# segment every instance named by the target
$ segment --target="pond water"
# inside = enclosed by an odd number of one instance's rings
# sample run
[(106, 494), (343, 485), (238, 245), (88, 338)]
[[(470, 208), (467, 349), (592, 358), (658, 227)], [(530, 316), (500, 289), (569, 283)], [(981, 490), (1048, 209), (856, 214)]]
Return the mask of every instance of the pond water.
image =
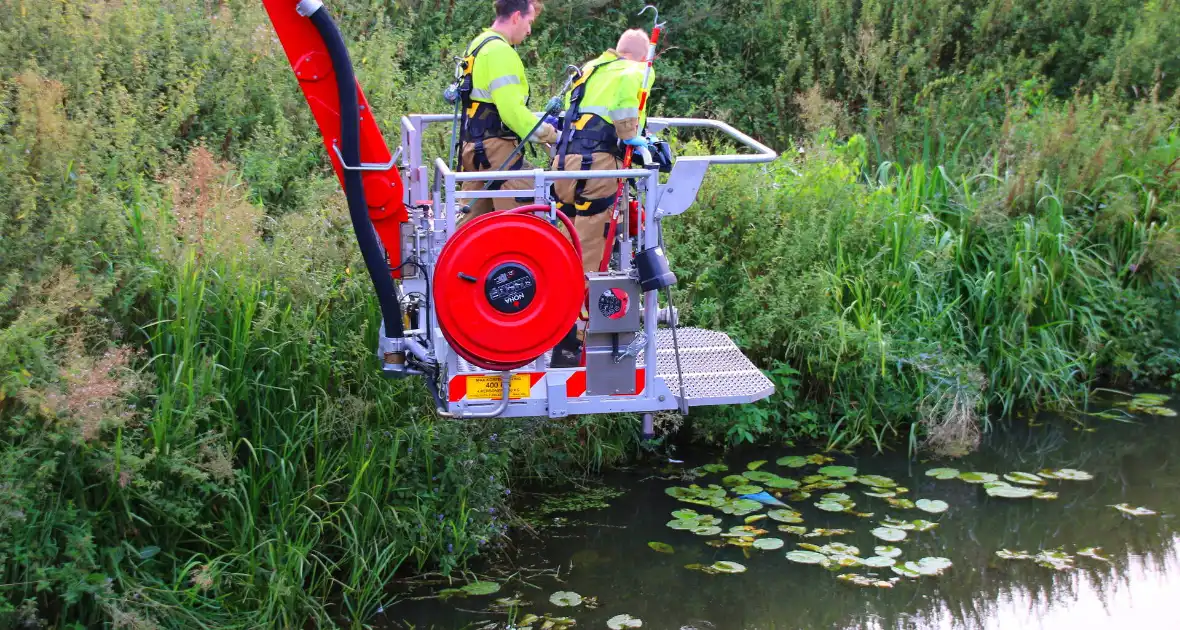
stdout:
[[(567, 525), (543, 529), (535, 539), (521, 534), (512, 561), (529, 583), (507, 581), (499, 593), (490, 596), (407, 601), (386, 609), (387, 628), (445, 628), (508, 627), (508, 615), (485, 611), (496, 598), (518, 594), (528, 604), (516, 616), (550, 614), (576, 618), (578, 628), (607, 628), (607, 620), (623, 613), (642, 619), (644, 629), (776, 630), (789, 628), (972, 629), (1025, 628), (1051, 630), (1126, 627), (1180, 627), (1175, 611), (1180, 603), (1180, 417), (1136, 416), (1133, 424), (1085, 416), (1077, 421), (1043, 417), (1035, 427), (1021, 426), (990, 436), (977, 454), (951, 461), (910, 461), (904, 453), (856, 457), (833, 453), (837, 464), (858, 468), (858, 475), (885, 475), (910, 490), (897, 498), (942, 500), (950, 507), (941, 514), (892, 507), (885, 499), (864, 495), (873, 489), (854, 482), (844, 489), (815, 491), (810, 499), (786, 502), (801, 514), (800, 527), (855, 530), (839, 537), (804, 538), (777, 530), (780, 523), (765, 518), (752, 524), (786, 543), (777, 551), (709, 546), (705, 541), (721, 539), (666, 527), (674, 511), (688, 509), (721, 517), (723, 532), (746, 519), (679, 501), (665, 492), (671, 486), (719, 484), (724, 476), (746, 472), (749, 461), (768, 460), (759, 470), (796, 479), (816, 473), (817, 465), (794, 469), (775, 464), (780, 457), (814, 452), (795, 449), (738, 449), (723, 457), (730, 470), (695, 479), (671, 479), (668, 475), (719, 461), (702, 453), (681, 453), (683, 465), (610, 474), (603, 483), (626, 491), (606, 508), (571, 514)], [(894, 545), (903, 551), (898, 563), (930, 556), (947, 558), (954, 564), (939, 575), (902, 579), (889, 568), (832, 570), (788, 560), (785, 555), (802, 543), (823, 545), (835, 542), (857, 546), (867, 558), (877, 545)], [(1055, 501), (990, 497), (982, 485), (930, 477), (925, 471), (942, 466), (997, 474), (1073, 468), (1093, 475), (1092, 480), (1049, 480), (1043, 488), (1059, 494)], [(940, 525), (895, 543), (879, 541), (870, 534), (887, 516), (904, 520), (927, 519)], [(1030, 553), (1058, 549), (1074, 556), (1072, 569), (1055, 570), (1028, 560), (1005, 560), (995, 554), (1003, 549)], [(815, 504), (825, 492), (847, 493), (857, 511), (874, 513), (872, 518), (818, 510)], [(838, 580), (837, 575), (854, 572), (898, 579), (890, 588), (862, 587)], [(557, 590), (597, 598), (597, 608), (554, 606), (548, 599)], [(749, 570), (738, 574), (711, 574), (684, 568), (690, 564), (711, 565), (718, 561), (738, 562)], [(1155, 515), (1130, 516), (1109, 506), (1119, 504), (1150, 508)], [(659, 553), (647, 545), (654, 540), (673, 546), (674, 553)], [(1094, 546), (1103, 560), (1077, 554)], [(559, 577), (532, 571), (560, 568)]]

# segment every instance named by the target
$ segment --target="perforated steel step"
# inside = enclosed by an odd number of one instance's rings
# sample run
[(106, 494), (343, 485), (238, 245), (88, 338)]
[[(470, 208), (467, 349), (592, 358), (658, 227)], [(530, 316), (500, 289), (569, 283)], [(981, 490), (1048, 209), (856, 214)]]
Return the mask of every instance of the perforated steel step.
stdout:
[[(770, 396), (774, 390), (772, 382), (750, 361), (724, 332), (695, 328), (678, 328), (677, 333), (687, 402), (689, 406), (698, 406), (751, 403)], [(679, 397), (680, 389), (671, 329), (658, 329), (657, 344), (656, 371), (672, 392)], [(646, 365), (645, 353), (640, 353), (639, 360), (640, 365)]]
[[(680, 348), (680, 356), (685, 385), (685, 395), (689, 406), (699, 406), (752, 403), (770, 396), (774, 390), (773, 384), (741, 351), (724, 332), (695, 328), (678, 328), (677, 332)], [(657, 330), (657, 343), (656, 372), (675, 396), (681, 396), (671, 329), (662, 328)], [(459, 374), (487, 373), (459, 358)], [(646, 367), (646, 353), (641, 351), (637, 359), (638, 367)], [(535, 368), (530, 364), (516, 372), (530, 372)], [(549, 358), (547, 354), (541, 365), (548, 365)]]

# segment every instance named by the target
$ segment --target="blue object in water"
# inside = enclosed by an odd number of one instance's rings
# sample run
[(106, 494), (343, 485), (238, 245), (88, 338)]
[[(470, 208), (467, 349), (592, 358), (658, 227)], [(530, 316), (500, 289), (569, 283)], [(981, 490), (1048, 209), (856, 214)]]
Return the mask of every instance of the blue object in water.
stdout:
[(787, 505), (767, 492), (763, 491), (755, 494), (742, 495), (740, 498), (753, 500), (763, 504), (768, 505), (787, 507)]

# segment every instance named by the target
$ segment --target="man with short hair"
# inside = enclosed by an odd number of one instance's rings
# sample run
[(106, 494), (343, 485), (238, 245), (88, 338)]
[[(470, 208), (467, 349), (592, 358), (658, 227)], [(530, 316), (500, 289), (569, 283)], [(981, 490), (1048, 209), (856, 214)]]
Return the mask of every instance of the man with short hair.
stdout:
[[(522, 141), (552, 143), (557, 141), (556, 129), (547, 122), (543, 123), (529, 136), (539, 120), (528, 108), (529, 86), (521, 59), (513, 47), (522, 42), (531, 32), (531, 26), (541, 8), (542, 0), (494, 0), (495, 20), (491, 27), (472, 40), (465, 53), (470, 90), (463, 98), (460, 162), (460, 170), (468, 172), (497, 170)], [(512, 198), (482, 199), (473, 202), (468, 213), (458, 221), (462, 223), (491, 211), (515, 207), (532, 200), (531, 194), (522, 202)], [(491, 182), (489, 190), (528, 190), (534, 187), (530, 179)], [(520, 170), (524, 163), (523, 150), (518, 158), (503, 170)], [(463, 190), (480, 190), (486, 182), (466, 182)]]
[[(648, 34), (641, 29), (632, 29), (623, 33), (616, 45), (583, 67), (583, 74), (566, 99), (566, 116), (552, 168), (556, 170), (614, 170), (622, 167), (622, 144), (645, 146), (647, 141), (638, 135), (646, 122), (646, 113), (639, 110), (639, 95), (643, 86), (649, 42)], [(553, 184), (559, 208), (573, 220), (582, 245), (584, 272), (597, 272), (606, 246), (606, 235), (619, 181), (611, 179), (584, 180), (563, 180)], [(650, 79), (654, 84), (654, 71)]]

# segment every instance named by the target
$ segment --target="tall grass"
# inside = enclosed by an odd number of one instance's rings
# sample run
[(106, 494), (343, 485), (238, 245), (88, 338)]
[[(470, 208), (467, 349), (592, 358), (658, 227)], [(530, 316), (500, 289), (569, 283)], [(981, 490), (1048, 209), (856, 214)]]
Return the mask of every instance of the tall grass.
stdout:
[[(258, 2), (129, 0), (101, 3), (10, 1), (0, 3), (0, 515), (0, 624), (45, 621), (54, 626), (239, 627), (363, 624), (386, 600), (385, 586), (399, 572), (455, 571), (504, 540), (513, 482), (586, 474), (626, 459), (636, 448), (635, 419), (617, 416), (466, 423), (439, 421), (414, 383), (384, 381), (374, 371), (377, 308), (362, 273), (343, 202), (313, 122)], [(698, 435), (733, 440), (816, 439), (834, 446), (925, 444), (943, 451), (969, 448), (990, 420), (1020, 408), (1076, 405), (1095, 378), (1129, 382), (1166, 382), (1180, 367), (1176, 222), (1180, 151), (1169, 1), (1093, 5), (1089, 23), (1070, 20), (1079, 9), (981, 1), (951, 9), (918, 1), (851, 4), (715, 3), (662, 7), (672, 23), (655, 106), (661, 114), (717, 114), (778, 144), (785, 157), (768, 168), (713, 173), (693, 211), (667, 223), (693, 322), (727, 330), (773, 375), (780, 392), (771, 403), (697, 416)], [(485, 21), (485, 4), (368, 3), (334, 2), (368, 96), (388, 134), (403, 111), (437, 111), (449, 54)], [(538, 75), (610, 45), (640, 4), (554, 2), (523, 53)], [(1072, 49), (1041, 49), (1063, 27)], [(929, 25), (938, 42), (917, 42)], [(551, 77), (535, 76), (538, 94)]]

